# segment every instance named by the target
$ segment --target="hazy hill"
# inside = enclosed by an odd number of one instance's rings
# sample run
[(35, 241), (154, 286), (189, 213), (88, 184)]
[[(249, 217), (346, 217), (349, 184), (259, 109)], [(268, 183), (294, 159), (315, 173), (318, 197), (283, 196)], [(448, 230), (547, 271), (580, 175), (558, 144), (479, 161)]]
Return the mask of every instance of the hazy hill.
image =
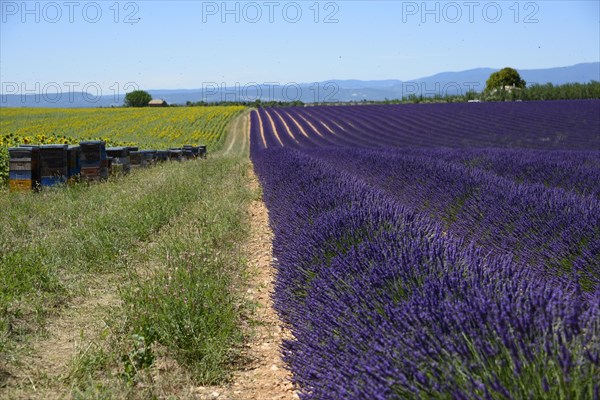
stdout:
[[(465, 93), (470, 87), (476, 91), (482, 91), (490, 74), (500, 68), (478, 68), (457, 72), (444, 72), (430, 76), (406, 81), (394, 80), (333, 80), (316, 83), (304, 83), (289, 85), (286, 93), (283, 84), (275, 88), (264, 85), (260, 87), (253, 86), (223, 89), (215, 86), (209, 86), (204, 89), (148, 90), (154, 98), (161, 98), (172, 104), (184, 104), (188, 101), (202, 101), (245, 100), (252, 101), (258, 98), (262, 100), (294, 100), (299, 99), (305, 102), (332, 101), (345, 101), (397, 99), (413, 94), (426, 96)], [(116, 96), (112, 95), (95, 97), (86, 93), (63, 93), (59, 96), (22, 95), (4, 94), (0, 96), (0, 107), (103, 107), (118, 106), (122, 105), (124, 96)], [(528, 84), (549, 82), (556, 85), (572, 82), (586, 83), (592, 80), (600, 81), (600, 62), (576, 64), (572, 66), (542, 69), (518, 70)]]

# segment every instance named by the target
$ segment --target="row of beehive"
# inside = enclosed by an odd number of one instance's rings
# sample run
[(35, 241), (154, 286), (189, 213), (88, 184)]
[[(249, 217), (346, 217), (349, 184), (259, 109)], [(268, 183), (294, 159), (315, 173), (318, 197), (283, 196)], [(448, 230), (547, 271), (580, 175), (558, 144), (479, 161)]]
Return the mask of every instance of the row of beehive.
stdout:
[(143, 168), (166, 160), (179, 161), (185, 159), (206, 158), (206, 146), (196, 146), (186, 145), (181, 148), (174, 148), (167, 150), (140, 150), (136, 147), (116, 147), (107, 149), (104, 141), (85, 141), (76, 146), (60, 145), (43, 145), (39, 146), (21, 145), (21, 147), (9, 148), (9, 185), (10, 191), (29, 191), (64, 184), (71, 184), (80, 180), (88, 182), (106, 180), (110, 174), (128, 174), (132, 168)]

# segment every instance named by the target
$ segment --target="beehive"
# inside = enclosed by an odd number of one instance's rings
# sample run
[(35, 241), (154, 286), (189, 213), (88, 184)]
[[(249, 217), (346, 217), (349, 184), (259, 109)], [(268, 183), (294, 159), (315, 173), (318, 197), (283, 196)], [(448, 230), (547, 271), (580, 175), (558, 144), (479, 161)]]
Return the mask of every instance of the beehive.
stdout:
[(169, 152), (165, 150), (158, 150), (156, 154), (157, 162), (163, 162), (168, 160), (169, 158)]
[(191, 151), (194, 157), (194, 158), (198, 158), (200, 155), (200, 146), (186, 145), (184, 145), (182, 149), (185, 151), (187, 150)]
[(142, 156), (145, 161), (145, 166), (150, 166), (155, 164), (156, 160), (156, 150), (143, 150), (139, 152), (143, 155)]
[(141, 152), (136, 150), (132, 151), (130, 151), (130, 168), (133, 169), (144, 167), (146, 164), (145, 160)]
[(40, 181), (39, 156), (39, 147), (19, 147), (17, 148), (9, 148), (9, 188), (11, 192), (15, 192), (30, 191), (38, 186)]
[(112, 174), (127, 174), (131, 171), (130, 148), (128, 147), (113, 147), (106, 150), (108, 156), (112, 158)]
[(168, 150), (169, 158), (170, 161), (181, 161), (182, 159), (182, 151), (181, 149), (177, 149), (173, 148)]
[(44, 145), (39, 147), (40, 182), (41, 187), (49, 187), (63, 184), (67, 182), (68, 172), (68, 145)]
[(80, 142), (81, 150), (81, 176), (83, 180), (90, 181), (100, 181), (108, 178), (108, 171), (109, 163), (106, 152), (105, 142), (101, 141), (86, 141)]

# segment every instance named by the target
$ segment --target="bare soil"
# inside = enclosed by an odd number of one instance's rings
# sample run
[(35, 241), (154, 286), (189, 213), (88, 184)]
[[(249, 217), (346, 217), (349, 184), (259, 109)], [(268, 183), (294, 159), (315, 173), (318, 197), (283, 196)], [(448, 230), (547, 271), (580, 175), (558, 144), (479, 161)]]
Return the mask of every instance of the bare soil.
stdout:
[[(249, 299), (258, 304), (254, 317), (258, 324), (255, 330), (255, 334), (246, 351), (246, 355), (251, 361), (245, 370), (237, 372), (231, 389), (234, 399), (248, 400), (253, 399), (297, 399), (298, 397), (290, 380), (290, 374), (281, 358), (281, 347), (283, 338), (290, 338), (291, 334), (281, 323), (273, 307), (272, 301), (273, 285), (275, 273), (272, 263), (272, 232), (269, 225), (267, 208), (262, 201), (254, 201), (250, 206), (251, 236), (247, 248), (249, 261), (248, 265), (250, 277), (249, 287), (247, 291)], [(258, 188), (258, 181), (252, 170), (249, 181), (253, 187)]]

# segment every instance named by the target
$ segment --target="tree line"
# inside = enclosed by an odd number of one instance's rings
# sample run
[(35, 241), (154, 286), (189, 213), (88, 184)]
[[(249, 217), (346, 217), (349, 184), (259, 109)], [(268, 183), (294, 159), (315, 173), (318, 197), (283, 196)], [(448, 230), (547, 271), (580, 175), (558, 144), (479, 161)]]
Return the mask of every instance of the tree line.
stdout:
[(253, 101), (216, 101), (212, 102), (202, 101), (193, 102), (189, 101), (186, 102), (185, 106), (244, 106), (257, 108), (278, 107), (292, 107), (303, 106), (306, 104), (300, 100), (290, 101), (264, 101), (257, 99)]
[(441, 95), (427, 96), (412, 94), (401, 99), (387, 99), (379, 101), (362, 100), (353, 102), (350, 104), (389, 104), (434, 103), (444, 103), (478, 101), (533, 101), (556, 100), (600, 99), (600, 81), (592, 81), (588, 83), (570, 83), (559, 85), (553, 85), (552, 83), (540, 84), (534, 84), (521, 88), (498, 88), (494, 91), (486, 91), (480, 92), (470, 91), (462, 95)]
[[(593, 80), (588, 83), (568, 83), (560, 85), (553, 85), (552, 83), (527, 85), (515, 69), (507, 67), (491, 74), (487, 81), (485, 90), (481, 92), (470, 91), (462, 95), (441, 95), (427, 96), (412, 94), (401, 99), (386, 99), (382, 101), (373, 101), (365, 100), (345, 102), (337, 102), (333, 104), (385, 104), (455, 102), (482, 101), (520, 101), (553, 100), (600, 99), (600, 82)], [(214, 102), (200, 101), (195, 102), (187, 101), (185, 105), (189, 107), (202, 106), (244, 106), (257, 108), (305, 106), (302, 101), (264, 101), (257, 99), (253, 101), (218, 101)], [(138, 90), (127, 94), (125, 98), (125, 106), (141, 107), (147, 106), (152, 98), (147, 92)], [(333, 103), (316, 103), (330, 105)], [(176, 107), (180, 105), (170, 105)]]

